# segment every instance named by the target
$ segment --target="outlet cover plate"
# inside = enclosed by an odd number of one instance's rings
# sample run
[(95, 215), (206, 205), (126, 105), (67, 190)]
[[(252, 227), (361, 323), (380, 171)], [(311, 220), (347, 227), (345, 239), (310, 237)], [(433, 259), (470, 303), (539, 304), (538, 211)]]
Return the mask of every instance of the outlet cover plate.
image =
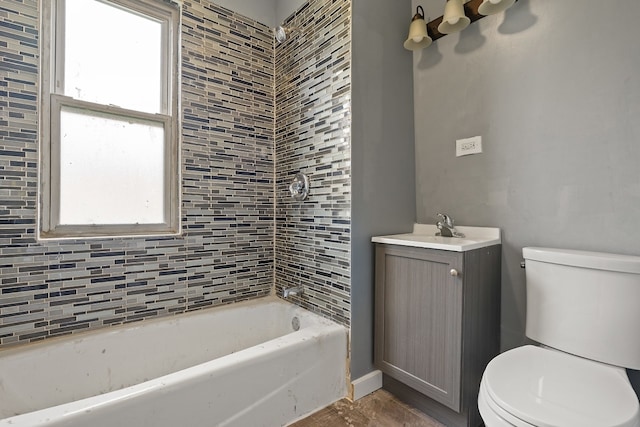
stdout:
[(456, 157), (474, 154), (482, 153), (482, 136), (476, 136), (469, 138), (456, 140)]

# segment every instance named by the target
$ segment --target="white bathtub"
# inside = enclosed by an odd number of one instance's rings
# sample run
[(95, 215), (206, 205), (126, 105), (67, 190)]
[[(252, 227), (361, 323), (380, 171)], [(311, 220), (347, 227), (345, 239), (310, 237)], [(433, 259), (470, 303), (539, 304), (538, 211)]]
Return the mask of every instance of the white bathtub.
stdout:
[[(346, 328), (273, 297), (257, 300), (62, 338), (0, 351), (0, 426), (106, 426), (181, 426), (281, 426), (346, 396), (347, 335)], [(295, 332), (292, 325), (294, 317), (299, 320), (300, 329)]]

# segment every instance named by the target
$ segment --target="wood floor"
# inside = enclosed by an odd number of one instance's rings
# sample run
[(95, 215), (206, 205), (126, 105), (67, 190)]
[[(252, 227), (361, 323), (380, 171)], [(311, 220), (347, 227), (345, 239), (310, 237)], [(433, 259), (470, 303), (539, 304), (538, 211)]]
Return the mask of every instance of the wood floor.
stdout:
[(400, 401), (396, 397), (384, 390), (381, 389), (355, 402), (350, 402), (344, 399), (333, 404), (291, 425), (291, 427), (398, 427), (402, 426), (411, 427), (445, 427), (418, 410)]

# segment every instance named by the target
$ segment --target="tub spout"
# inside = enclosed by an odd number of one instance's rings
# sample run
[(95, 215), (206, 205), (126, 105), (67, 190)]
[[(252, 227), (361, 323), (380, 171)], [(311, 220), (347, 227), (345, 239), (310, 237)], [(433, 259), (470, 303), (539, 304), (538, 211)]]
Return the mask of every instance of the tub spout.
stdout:
[(302, 285), (297, 286), (299, 287), (285, 288), (283, 292), (283, 298), (287, 298), (291, 296), (299, 296), (303, 294), (304, 294), (304, 289)]

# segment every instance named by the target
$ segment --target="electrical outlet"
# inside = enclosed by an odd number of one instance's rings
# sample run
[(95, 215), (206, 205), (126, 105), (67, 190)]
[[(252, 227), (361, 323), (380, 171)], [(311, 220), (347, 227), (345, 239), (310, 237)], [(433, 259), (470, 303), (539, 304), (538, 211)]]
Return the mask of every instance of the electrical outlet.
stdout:
[(482, 140), (481, 136), (476, 136), (469, 138), (456, 140), (456, 157), (474, 154), (482, 153)]

